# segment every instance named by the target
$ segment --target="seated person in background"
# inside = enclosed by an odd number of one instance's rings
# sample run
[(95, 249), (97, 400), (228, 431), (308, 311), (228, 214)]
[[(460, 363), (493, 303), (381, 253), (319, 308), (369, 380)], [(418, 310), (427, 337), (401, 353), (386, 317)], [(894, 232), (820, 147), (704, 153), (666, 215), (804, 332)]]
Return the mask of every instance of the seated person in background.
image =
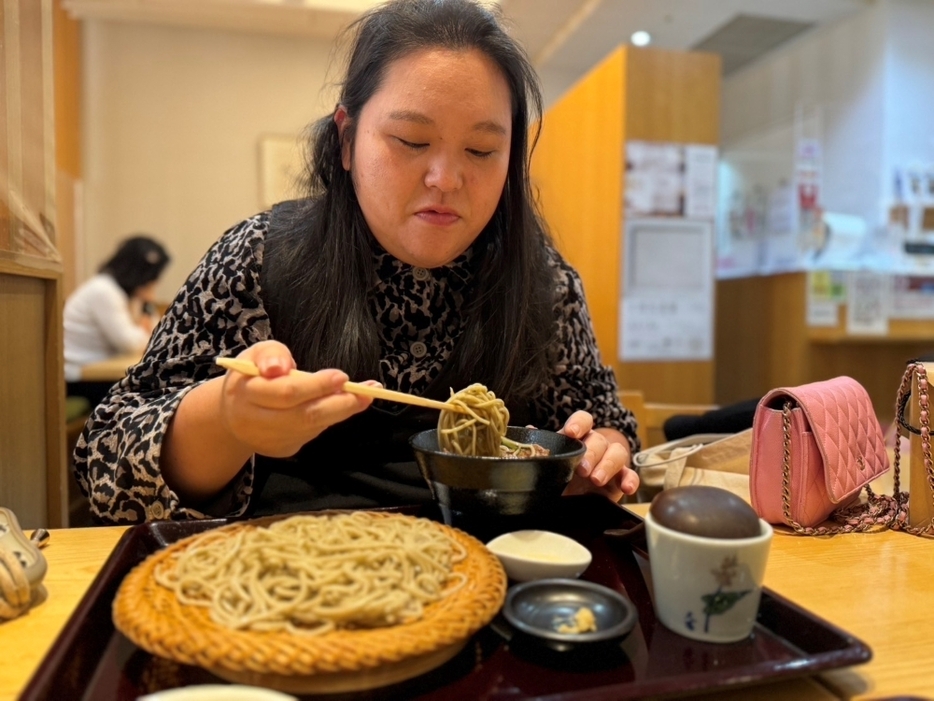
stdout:
[(113, 382), (89, 382), (81, 380), (83, 366), (121, 355), (143, 353), (158, 319), (153, 313), (154, 289), (170, 258), (163, 246), (150, 237), (139, 235), (126, 239), (111, 258), (101, 266), (98, 273), (78, 287), (67, 299), (64, 310), (64, 341), (65, 375), (68, 395), (86, 397), (93, 407), (103, 399)]
[[(620, 404), (613, 370), (601, 364), (580, 278), (551, 243), (534, 205), (529, 178), (529, 130), (541, 117), (542, 99), (532, 65), (489, 8), (472, 0), (396, 0), (368, 11), (356, 25), (338, 106), (314, 126), (306, 198), (278, 205), (231, 228), (213, 245), (170, 306), (144, 357), (95, 410), (75, 451), (75, 473), (97, 519), (112, 522), (200, 518), (417, 503), (431, 499), (407, 441), (414, 432), (438, 425), (438, 411), (378, 404), (342, 390), (345, 380), (376, 381), (391, 389), (442, 400), (473, 383), (485, 384), (507, 403), (513, 425), (532, 424), (582, 439), (588, 449), (568, 491), (599, 491), (615, 501), (639, 487), (629, 456), (639, 447), (633, 415)], [(259, 366), (258, 378), (224, 371), (213, 362), (217, 355), (244, 358)]]
[(666, 440), (670, 441), (698, 434), (737, 433), (752, 427), (756, 408), (760, 398), (753, 398), (708, 411), (700, 415), (675, 415), (668, 418), (663, 425), (663, 432)]

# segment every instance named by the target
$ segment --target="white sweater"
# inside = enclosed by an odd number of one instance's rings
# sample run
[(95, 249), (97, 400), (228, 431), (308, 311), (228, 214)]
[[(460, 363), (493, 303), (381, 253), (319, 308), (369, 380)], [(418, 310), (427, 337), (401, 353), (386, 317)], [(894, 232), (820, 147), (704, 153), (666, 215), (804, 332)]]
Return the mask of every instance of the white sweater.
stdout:
[(129, 298), (112, 277), (105, 274), (98, 274), (86, 281), (68, 297), (64, 309), (64, 349), (66, 382), (81, 380), (81, 369), (83, 365), (104, 360), (116, 355), (143, 351), (149, 339), (149, 334), (134, 322), (130, 313)]

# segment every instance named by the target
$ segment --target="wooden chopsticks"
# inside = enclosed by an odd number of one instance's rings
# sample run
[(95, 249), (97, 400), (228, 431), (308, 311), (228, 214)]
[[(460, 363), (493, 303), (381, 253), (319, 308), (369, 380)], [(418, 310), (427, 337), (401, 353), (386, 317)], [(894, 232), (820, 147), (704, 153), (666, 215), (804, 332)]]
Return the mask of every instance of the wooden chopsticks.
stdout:
[[(436, 409), (464, 413), (459, 407), (443, 402), (383, 388), (360, 384), (353, 382), (346, 382), (343, 386), (343, 390), (350, 393), (396, 402)], [(214, 362), (223, 368), (235, 371), (245, 375), (256, 377), (260, 375), (259, 369), (252, 361), (225, 357), (217, 357)], [(309, 374), (302, 371), (293, 369), (289, 374)]]

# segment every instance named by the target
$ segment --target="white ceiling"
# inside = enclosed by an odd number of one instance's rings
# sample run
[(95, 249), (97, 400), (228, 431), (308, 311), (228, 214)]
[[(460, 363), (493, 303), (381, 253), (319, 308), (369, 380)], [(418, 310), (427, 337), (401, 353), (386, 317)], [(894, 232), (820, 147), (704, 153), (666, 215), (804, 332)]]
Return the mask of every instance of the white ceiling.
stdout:
[[(870, 0), (498, 0), (514, 34), (522, 41), (540, 72), (549, 103), (639, 28), (651, 32), (654, 47), (687, 50), (740, 13), (813, 23), (817, 26), (835, 22), (873, 2)], [(374, 0), (62, 0), (65, 7), (76, 17), (148, 22), (330, 38), (364, 9), (378, 3)]]
[(652, 47), (686, 51), (740, 13), (819, 24), (835, 22), (867, 6), (872, 0), (500, 0), (503, 11), (514, 23), (518, 35), (535, 61), (545, 87), (546, 101), (550, 103), (618, 45), (628, 42), (632, 32), (645, 29), (653, 36)]

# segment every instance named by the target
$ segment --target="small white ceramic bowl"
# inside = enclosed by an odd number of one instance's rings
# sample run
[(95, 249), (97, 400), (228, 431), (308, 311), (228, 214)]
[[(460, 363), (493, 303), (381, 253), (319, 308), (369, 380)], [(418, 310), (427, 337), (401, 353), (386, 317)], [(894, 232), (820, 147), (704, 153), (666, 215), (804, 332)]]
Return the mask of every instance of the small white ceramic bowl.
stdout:
[(591, 563), (592, 555), (589, 550), (571, 538), (552, 532), (540, 530), (521, 530), (500, 535), (487, 543), (487, 548), (499, 558), (509, 578), (517, 582), (551, 578), (572, 578), (580, 576)]

